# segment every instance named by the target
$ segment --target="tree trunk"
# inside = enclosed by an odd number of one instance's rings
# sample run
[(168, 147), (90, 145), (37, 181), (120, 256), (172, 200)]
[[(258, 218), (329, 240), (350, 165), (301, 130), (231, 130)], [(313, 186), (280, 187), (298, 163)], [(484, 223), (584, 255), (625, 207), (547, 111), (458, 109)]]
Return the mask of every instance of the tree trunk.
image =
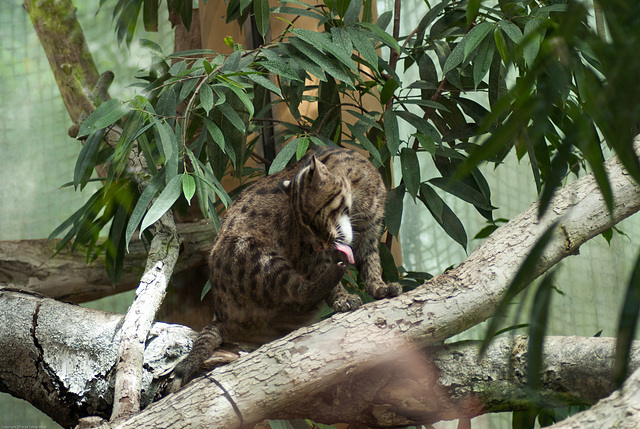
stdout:
[(34, 0), (25, 0), (23, 5), (30, 17), (34, 27), (46, 54), (66, 107), (73, 122), (79, 118), (83, 110), (88, 110), (86, 104), (87, 96), (94, 88), (100, 75), (88, 49), (84, 35), (79, 23), (76, 18), (76, 10), (71, 0), (42, 1)]

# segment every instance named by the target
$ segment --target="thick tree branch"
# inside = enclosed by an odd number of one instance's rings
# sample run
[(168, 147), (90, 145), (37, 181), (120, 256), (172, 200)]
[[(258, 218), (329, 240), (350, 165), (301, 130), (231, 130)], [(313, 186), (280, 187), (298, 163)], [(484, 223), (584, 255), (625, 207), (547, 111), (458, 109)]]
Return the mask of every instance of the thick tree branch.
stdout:
[[(58, 240), (28, 240), (0, 241), (0, 285), (9, 286), (44, 295), (60, 300), (77, 303), (86, 302), (117, 293), (133, 289), (137, 287), (144, 272), (148, 249), (142, 241), (134, 238), (129, 247), (129, 251), (124, 261), (123, 274), (118, 284), (114, 286), (110, 282), (105, 268), (103, 255), (91, 264), (86, 264), (86, 256), (82, 250), (71, 253), (68, 248), (64, 249), (52, 259)], [(176, 273), (188, 270), (206, 263), (206, 258), (215, 237), (215, 232), (213, 226), (204, 222), (178, 224), (177, 229), (182, 241), (180, 257), (175, 268)]]
[[(334, 385), (291, 402), (285, 407), (264, 417), (285, 418), (300, 416), (300, 409), (317, 421), (348, 421), (373, 424), (382, 420), (405, 425), (521, 408), (524, 404), (527, 344), (526, 337), (505, 337), (494, 340), (482, 361), (478, 359), (479, 342), (470, 341), (419, 350), (409, 347), (397, 351), (393, 358), (375, 364), (355, 377), (337, 376)], [(0, 334), (0, 347), (9, 352), (0, 354), (0, 389), (28, 400), (64, 426), (75, 426), (79, 417), (89, 415), (108, 416), (113, 398), (114, 371), (118, 358), (118, 343), (123, 316), (89, 309), (6, 289), (0, 289), (0, 311), (7, 322)], [(541, 398), (549, 407), (569, 404), (590, 404), (613, 390), (611, 380), (615, 339), (605, 338), (548, 337), (544, 345)], [(188, 328), (158, 323), (151, 330), (145, 351), (142, 384), (142, 405), (149, 404), (160, 382), (159, 377), (169, 372), (176, 357), (185, 353), (195, 333)], [(638, 343), (634, 348), (630, 365), (631, 371), (639, 367)], [(268, 373), (260, 359), (253, 359), (254, 370)], [(284, 377), (303, 377), (292, 368)], [(199, 419), (206, 419), (206, 412), (201, 412)]]
[(554, 429), (579, 429), (624, 428), (635, 428), (640, 427), (640, 371), (636, 370), (626, 381), (621, 389), (615, 391), (608, 397), (601, 400), (594, 406), (588, 409), (550, 427)]

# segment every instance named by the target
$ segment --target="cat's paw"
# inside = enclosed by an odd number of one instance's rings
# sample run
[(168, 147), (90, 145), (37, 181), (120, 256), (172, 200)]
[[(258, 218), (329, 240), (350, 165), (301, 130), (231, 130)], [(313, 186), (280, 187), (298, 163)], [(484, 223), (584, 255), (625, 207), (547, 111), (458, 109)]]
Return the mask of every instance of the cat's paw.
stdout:
[(362, 301), (360, 297), (356, 295), (350, 294), (342, 296), (333, 302), (332, 307), (334, 311), (339, 312), (345, 312), (354, 310), (358, 308), (362, 305)]
[(391, 283), (387, 284), (381, 283), (376, 288), (369, 292), (369, 293), (373, 298), (378, 299), (396, 297), (402, 293), (402, 286), (398, 283)]

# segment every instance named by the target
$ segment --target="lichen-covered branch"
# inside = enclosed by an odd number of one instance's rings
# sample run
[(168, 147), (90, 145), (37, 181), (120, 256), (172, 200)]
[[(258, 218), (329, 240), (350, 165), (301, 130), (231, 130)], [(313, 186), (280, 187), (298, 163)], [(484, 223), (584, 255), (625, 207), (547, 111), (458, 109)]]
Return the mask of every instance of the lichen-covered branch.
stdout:
[(34, 27), (46, 54), (63, 99), (72, 121), (76, 121), (86, 106), (87, 96), (94, 88), (99, 78), (99, 73), (87, 45), (84, 34), (76, 17), (76, 10), (71, 0), (48, 0), (44, 1), (32, 0), (25, 0), (23, 5), (30, 17)]
[[(406, 345), (385, 360), (374, 363), (354, 377), (349, 374), (337, 374), (326, 388), (293, 398), (280, 409), (262, 413), (265, 418), (293, 418), (302, 415), (320, 422), (352, 421), (371, 425), (383, 422), (405, 425), (521, 408), (523, 404), (526, 367), (527, 338), (504, 336), (493, 341), (482, 360), (478, 360), (479, 342), (469, 341), (424, 349), (417, 349)], [(0, 348), (6, 352), (0, 355), (0, 390), (28, 400), (65, 427), (76, 426), (78, 418), (90, 415), (107, 417), (111, 411), (115, 370), (119, 354), (118, 342), (123, 316), (85, 308), (0, 287), (0, 312), (5, 322), (0, 333)], [(571, 404), (590, 404), (613, 390), (611, 379), (615, 339), (608, 338), (548, 337), (545, 342), (541, 380), (541, 399), (550, 407)], [(157, 323), (151, 328), (144, 355), (141, 402), (144, 406), (150, 403), (160, 383), (160, 377), (170, 371), (177, 357), (185, 353), (196, 334), (187, 327)], [(150, 414), (144, 421), (152, 427), (166, 427), (167, 422), (175, 421), (175, 426), (204, 426), (212, 414), (222, 413), (229, 417), (230, 395), (221, 409), (187, 409), (188, 414), (170, 412), (176, 408), (166, 405), (164, 414)], [(258, 352), (245, 362), (251, 373), (261, 373), (267, 378), (273, 375)], [(298, 373), (295, 364), (281, 377), (304, 380), (314, 376)], [(323, 354), (312, 358), (320, 362), (339, 349), (336, 344), (324, 347)], [(640, 364), (637, 344), (633, 350), (629, 369), (635, 370)], [(244, 380), (241, 373), (234, 383), (251, 382), (254, 389), (260, 390), (261, 378)], [(232, 394), (238, 388), (229, 379), (215, 380)], [(274, 357), (287, 358), (287, 349), (272, 349)], [(210, 388), (191, 397), (195, 402), (210, 394)], [(367, 356), (355, 354), (350, 357), (355, 366)], [(403, 317), (403, 309), (397, 308), (398, 318)]]
[(617, 390), (607, 397), (603, 399), (589, 409), (573, 416), (549, 427), (555, 429), (590, 429), (613, 428), (635, 428), (640, 427), (640, 371), (636, 370), (626, 381), (621, 389)]
[(154, 224), (154, 236), (151, 242), (146, 268), (136, 292), (136, 298), (129, 308), (119, 332), (120, 340), (119, 358), (116, 368), (112, 420), (123, 418), (139, 411), (141, 406), (141, 395), (143, 371), (143, 359), (147, 338), (159, 308), (163, 300), (179, 254), (180, 241), (171, 212), (168, 212)]

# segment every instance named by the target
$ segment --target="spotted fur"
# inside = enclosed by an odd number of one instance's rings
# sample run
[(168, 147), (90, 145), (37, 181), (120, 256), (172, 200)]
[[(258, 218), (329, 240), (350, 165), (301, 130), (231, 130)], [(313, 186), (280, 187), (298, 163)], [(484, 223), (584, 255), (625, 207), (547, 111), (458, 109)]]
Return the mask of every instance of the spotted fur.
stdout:
[(244, 191), (227, 211), (209, 257), (211, 292), (214, 308), (213, 322), (200, 333), (190, 354), (176, 368), (167, 391), (174, 391), (194, 377), (203, 363), (224, 340), (259, 343), (270, 341), (313, 321), (323, 301), (337, 311), (349, 311), (363, 304), (358, 296), (349, 294), (340, 283), (350, 256), (343, 249), (353, 249), (353, 257), (370, 295), (376, 298), (395, 296), (402, 292), (399, 284), (385, 284), (381, 277), (381, 268), (377, 247), (381, 230), (386, 190), (379, 173), (367, 159), (353, 150), (320, 148), (309, 153), (293, 166), (281, 172), (261, 179)]

